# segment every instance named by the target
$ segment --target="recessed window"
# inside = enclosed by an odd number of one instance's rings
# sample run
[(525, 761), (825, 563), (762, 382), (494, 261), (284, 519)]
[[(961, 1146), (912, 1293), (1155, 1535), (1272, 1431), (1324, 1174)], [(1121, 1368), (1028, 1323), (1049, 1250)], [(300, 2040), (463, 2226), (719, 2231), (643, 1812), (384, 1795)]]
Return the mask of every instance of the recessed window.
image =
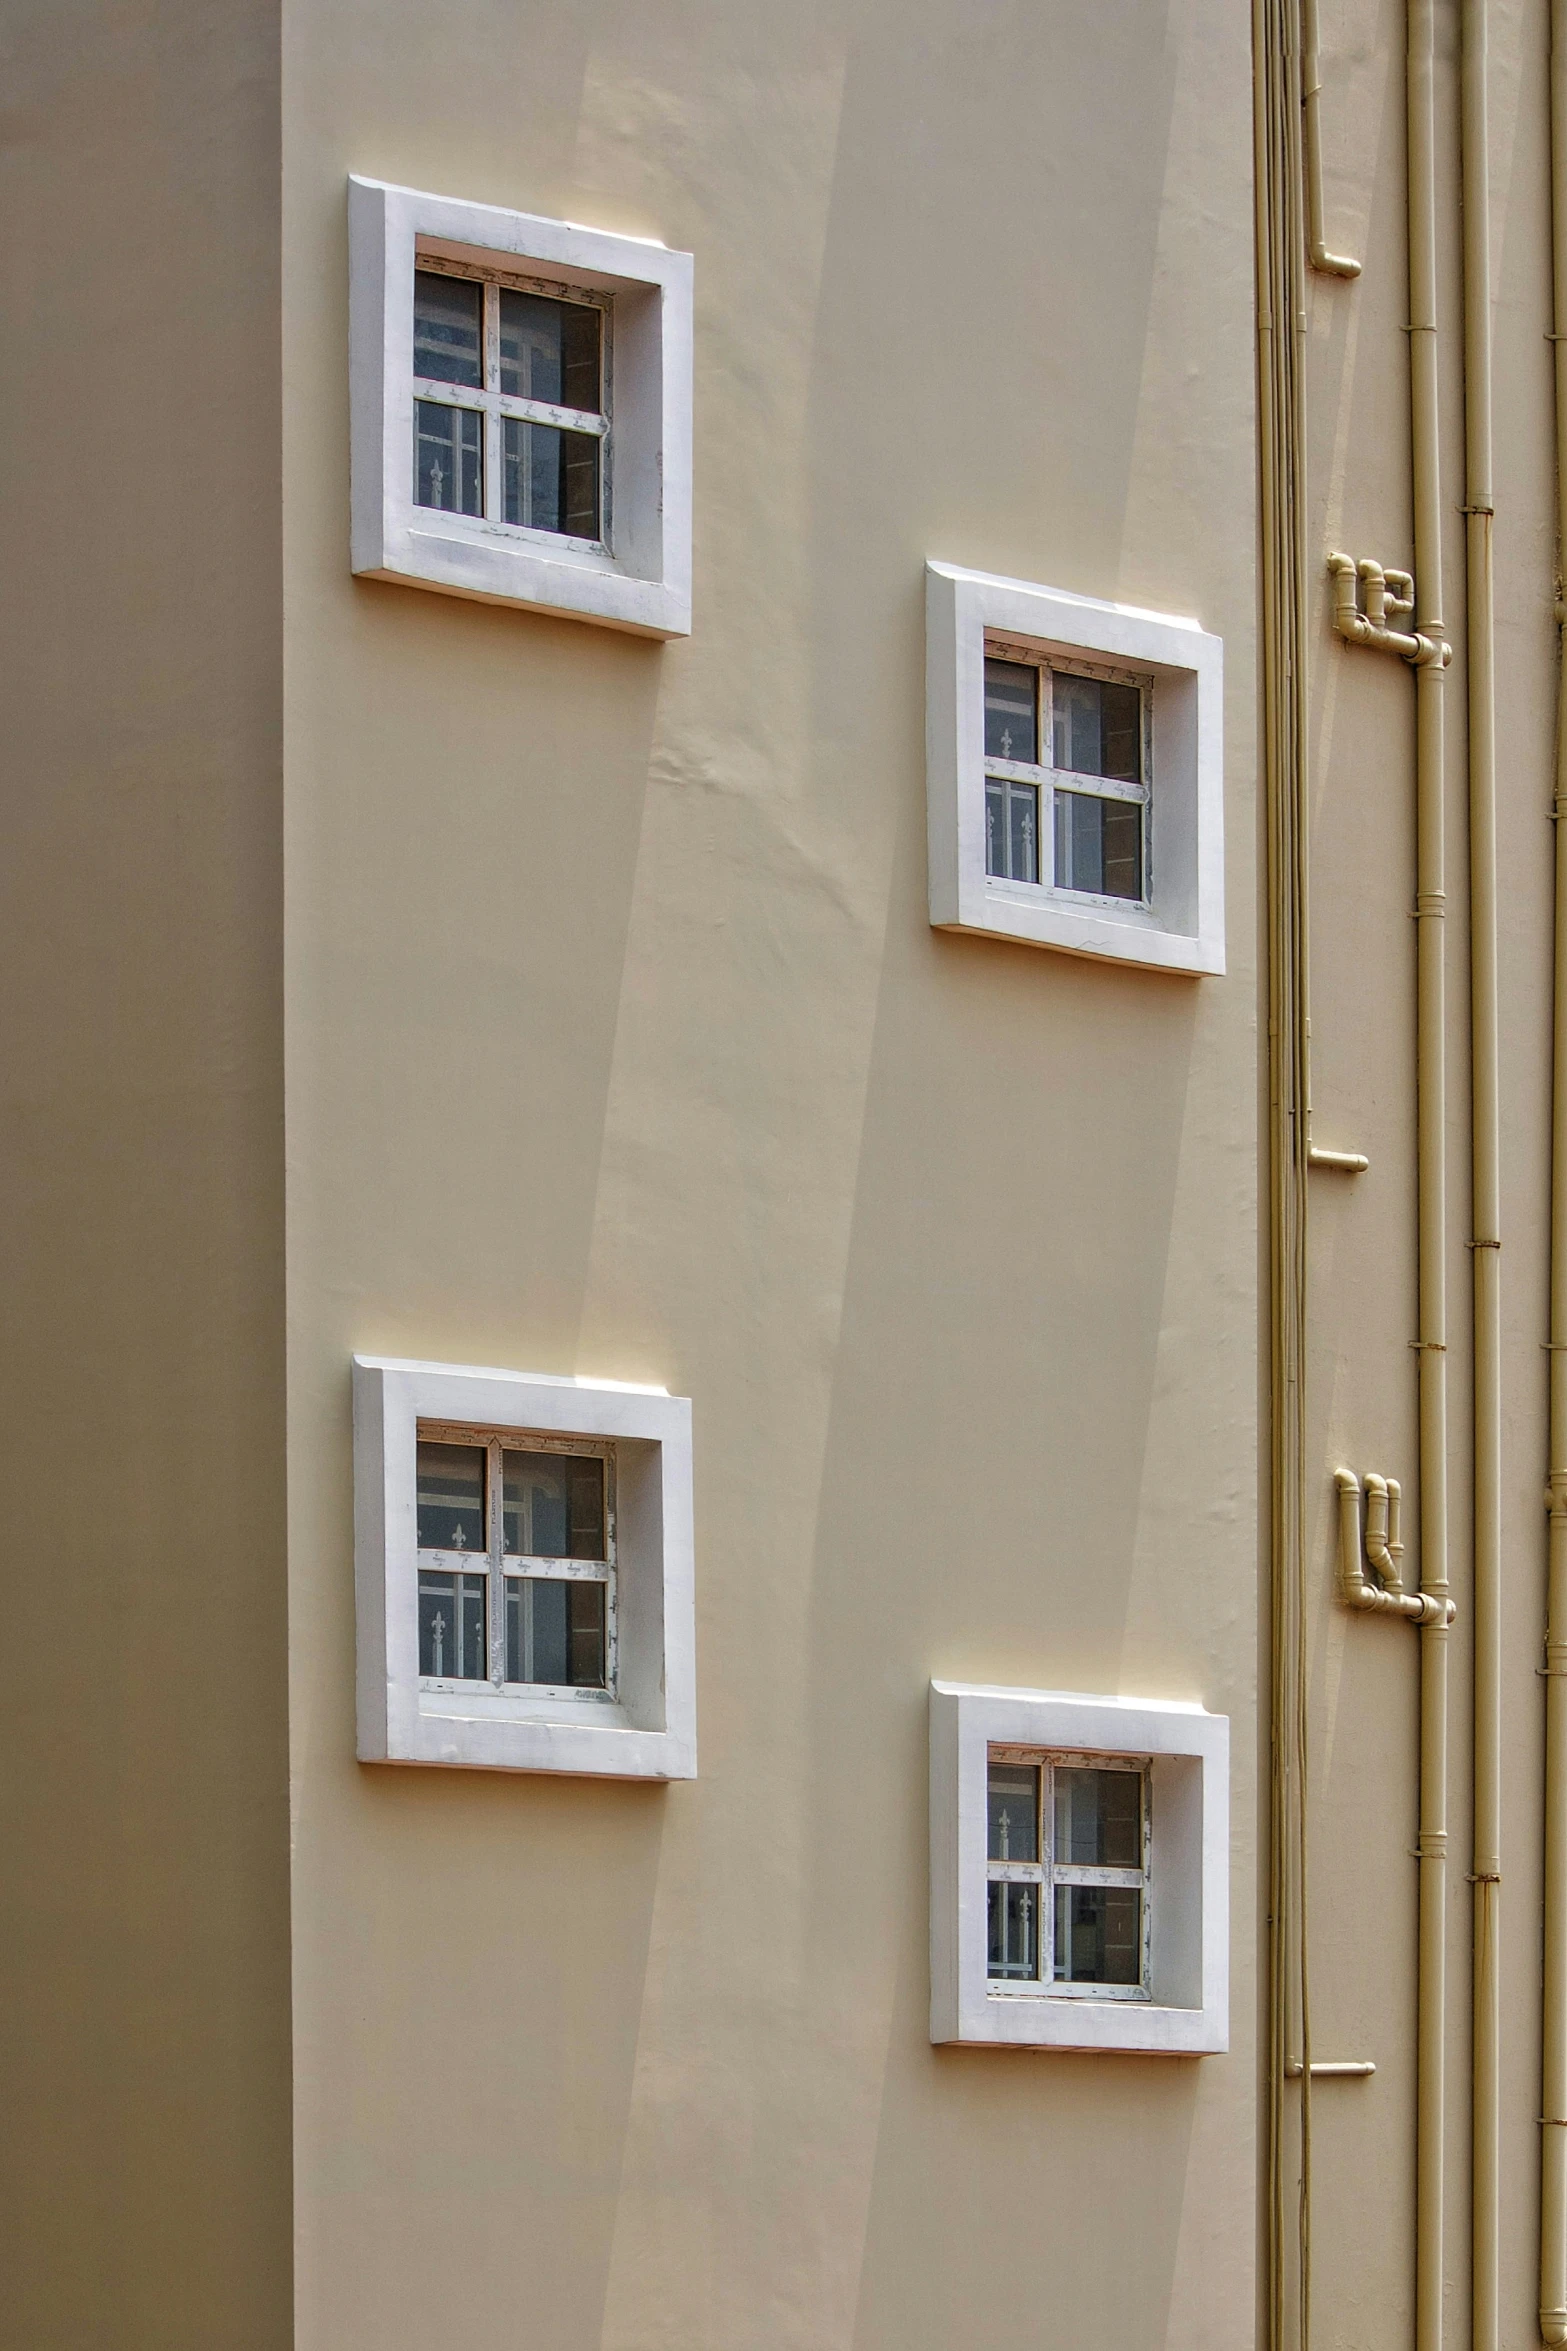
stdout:
[(414, 273), (415, 504), (574, 539), (587, 546), (598, 545), (609, 429), (604, 396), (605, 307), (590, 299), (573, 300), (501, 282), (422, 267)]
[(987, 648), (984, 669), (986, 872), (988, 877), (1139, 905), (1146, 903), (1150, 789), (1149, 695), (1144, 680), (1107, 670), (1069, 669), (1011, 658)]
[(690, 626), (691, 402), (692, 352), (691, 257), (652, 242), (353, 178), (349, 187), (353, 565), (358, 574), (568, 615), (656, 637), (686, 634)]
[(420, 1678), (431, 1684), (475, 1682), (566, 1692), (613, 1691), (614, 1573), (614, 1448), (542, 1438), (523, 1447), (501, 1434), (434, 1429), (423, 1424), (416, 1449)]
[(1223, 2049), (1227, 2038), (1227, 1723), (1194, 1704), (934, 1682), (930, 1692), (931, 2039), (998, 2046), (1192, 2054)]
[(1147, 1997), (1149, 1811), (1145, 1761), (1031, 1756), (993, 1747), (989, 1757), (987, 1887), (988, 1973), (993, 1983), (1038, 1986), (1069, 1994), (1086, 1990), (1103, 1997)]
[(1224, 969), (1221, 709), (1222, 646), (1193, 623), (933, 562), (927, 565), (927, 768), (930, 918), (938, 926), (1176, 972), (1219, 973)]
[(657, 1389), (417, 1362), (354, 1359), (359, 1754), (364, 1761), (672, 1779), (695, 1773), (693, 1563), (690, 1404)]

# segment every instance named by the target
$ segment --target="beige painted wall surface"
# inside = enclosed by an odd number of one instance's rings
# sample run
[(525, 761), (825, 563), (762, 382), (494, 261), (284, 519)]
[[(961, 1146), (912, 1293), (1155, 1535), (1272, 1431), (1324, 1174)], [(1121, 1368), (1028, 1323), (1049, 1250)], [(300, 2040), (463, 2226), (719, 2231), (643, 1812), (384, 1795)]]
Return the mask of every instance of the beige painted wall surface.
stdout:
[[(1245, 14), (1211, 0), (1155, 5), (510, 5), (294, 0), (285, 45), (287, 967), (298, 2339), (303, 2351), (535, 2342), (564, 2351), (888, 2351), (988, 2339), (1240, 2345), (1253, 2329), (1256, 1331), (1250, 66)], [(348, 1358), (352, 1348), (663, 1382), (695, 1400), (701, 1779), (666, 1790), (355, 1765)], [(345, 183), (349, 171), (659, 237), (697, 256), (696, 624), (690, 643), (658, 646), (348, 576)], [(1235, 1721), (1234, 2053), (1202, 2062), (932, 2051), (926, 2033), (925, 1688), (931, 1674), (1198, 1698)], [(1231, 977), (1197, 985), (931, 933), (925, 915), (921, 565), (928, 554), (1195, 616), (1227, 640)]]
[(0, 443), (5, 852), (0, 868), (0, 1465), (7, 1700), (0, 1714), (0, 2057), (5, 2119), (0, 2138), (0, 2343), (31, 2351), (280, 2351), (291, 2340), (282, 1140), (277, 14), (264, 5), (10, 0), (1, 20), (0, 355), (7, 426)]
[[(1322, 2058), (1371, 2058), (1370, 2081), (1320, 2085), (1312, 2104), (1316, 2338), (1329, 2343), (1406, 2337), (1413, 2322), (1416, 1640), (1402, 1625), (1354, 1619), (1334, 1605), (1332, 1469), (1341, 1461), (1402, 1478), (1408, 1506), (1406, 1573), (1419, 1570), (1415, 1359), (1413, 687), (1402, 662), (1339, 646), (1319, 571), (1313, 690), (1312, 886), (1315, 1136), (1371, 1157), (1365, 1176), (1312, 1178), (1311, 1459), (1317, 1466), (1316, 1546), (1312, 1555), (1312, 1957), (1315, 2052)], [(1497, 797), (1501, 914), (1504, 1846), (1502, 1888), (1502, 2342), (1537, 2341), (1542, 1653), (1555, 530), (1548, 345), (1547, 12), (1514, 0), (1491, 0), (1491, 177), (1496, 342)], [(1444, 615), (1456, 650), (1447, 690), (1450, 1575), (1458, 1616), (1451, 1642), (1446, 2315), (1455, 2341), (1468, 2341), (1472, 1788), (1471, 1232), (1463, 497), (1457, 116), (1457, 9), (1439, 10)], [(1409, 564), (1408, 375), (1404, 241), (1404, 8), (1323, 8), (1329, 244), (1365, 260), (1355, 285), (1314, 281), (1309, 322), (1313, 563), (1332, 548)]]

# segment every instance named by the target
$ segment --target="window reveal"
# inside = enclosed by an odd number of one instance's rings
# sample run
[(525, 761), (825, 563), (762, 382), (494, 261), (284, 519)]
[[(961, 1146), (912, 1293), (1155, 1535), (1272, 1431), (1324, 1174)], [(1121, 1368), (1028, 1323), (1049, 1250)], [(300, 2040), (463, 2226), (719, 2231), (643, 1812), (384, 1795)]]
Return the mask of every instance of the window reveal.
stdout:
[(1147, 897), (1148, 693), (1136, 680), (1023, 662), (987, 653), (984, 670), (986, 873), (991, 877), (1122, 902), (1144, 903)]
[(608, 430), (604, 393), (606, 312), (597, 304), (419, 267), (414, 287), (415, 503), (597, 545), (603, 537), (604, 461)]
[(479, 1682), (569, 1691), (610, 1690), (614, 1685), (614, 1448), (582, 1441), (540, 1440), (524, 1448), (478, 1432), (434, 1431), (422, 1424), (416, 1455), (420, 1674), (425, 1680)]
[(991, 1749), (988, 1777), (988, 1976), (993, 1984), (1044, 1985), (1056, 1992), (1089, 1992), (1102, 1998), (1148, 1996), (1148, 1795), (1146, 1767), (1140, 1761), (1021, 1756), (1012, 1751)]

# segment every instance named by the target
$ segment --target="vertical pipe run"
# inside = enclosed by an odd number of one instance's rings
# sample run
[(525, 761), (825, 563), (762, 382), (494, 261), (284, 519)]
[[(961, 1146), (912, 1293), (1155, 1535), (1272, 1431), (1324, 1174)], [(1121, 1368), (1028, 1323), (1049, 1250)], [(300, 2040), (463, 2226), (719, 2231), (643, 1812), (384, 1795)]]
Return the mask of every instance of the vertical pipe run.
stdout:
[[(1567, 661), (1559, 650), (1554, 828), (1555, 852), (1552, 1150), (1549, 1301), (1548, 1566), (1545, 1644), (1544, 1902), (1540, 2276), (1539, 2332), (1546, 2345), (1567, 2345)], [(1551, 0), (1550, 133), (1558, 535), (1567, 534), (1567, 146), (1567, 0)], [(1564, 616), (1558, 575), (1557, 621)]]
[(1360, 261), (1330, 251), (1326, 246), (1320, 116), (1320, 44), (1318, 0), (1300, 0), (1301, 13), (1303, 148), (1307, 217), (1307, 251), (1313, 270), (1351, 280), (1360, 275)]
[[(1272, 2351), (1308, 2345), (1310, 2324), (1310, 2027), (1304, 1923), (1305, 1834), (1304, 1359), (1307, 1176), (1309, 1145), (1306, 1003), (1306, 569), (1302, 529), (1305, 482), (1304, 409), (1305, 239), (1301, 214), (1303, 117), (1296, 0), (1252, 0), (1255, 93), (1261, 616), (1268, 934), (1271, 1753), (1270, 1757), (1268, 2127), (1268, 2332)], [(1300, 2062), (1299, 2090), (1287, 2072), (1292, 2056)]]
[[(1417, 1196), (1420, 1535), (1423, 1588), (1440, 1601), (1448, 1599), (1446, 1455), (1444, 825), (1443, 794), (1443, 661), (1427, 658), (1416, 662)], [(1440, 2351), (1443, 2327), (1443, 2235), (1447, 1652), (1446, 1611), (1422, 1629), (1417, 2042), (1416, 2351)], [(1407, 0), (1407, 132), (1411, 417), (1417, 633), (1436, 644), (1443, 640), (1436, 299), (1434, 0)]]
[(1499, 1104), (1494, 725), (1492, 374), (1488, 144), (1488, 0), (1463, 0), (1461, 66), (1471, 1007), (1474, 1372), (1474, 1737), (1472, 2225), (1472, 2351), (1497, 2351), (1499, 2316), (1499, 2064), (1500, 1740), (1501, 1448)]

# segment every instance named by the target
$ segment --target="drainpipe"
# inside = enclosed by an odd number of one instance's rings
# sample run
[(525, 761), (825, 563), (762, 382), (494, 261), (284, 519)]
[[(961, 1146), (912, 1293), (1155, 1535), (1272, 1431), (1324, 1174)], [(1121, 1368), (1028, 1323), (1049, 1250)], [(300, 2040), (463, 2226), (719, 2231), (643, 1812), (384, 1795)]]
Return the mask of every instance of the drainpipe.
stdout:
[(1497, 2351), (1499, 2323), (1499, 2218), (1500, 1996), (1497, 1946), (1500, 1902), (1501, 1345), (1496, 862), (1495, 846), (1492, 381), (1487, 97), (1489, 0), (1463, 0), (1461, 66), (1471, 1007), (1474, 1360), (1473, 1411), (1474, 1509), (1474, 1714), (1472, 2136), (1472, 2351)]
[(1311, 267), (1319, 272), (1347, 279), (1359, 277), (1361, 262), (1329, 251), (1325, 241), (1323, 175), (1320, 122), (1320, 44), (1318, 0), (1301, 0), (1303, 150), (1307, 216), (1307, 248)]
[[(1420, 1539), (1425, 1590), (1443, 1602), (1448, 1596), (1445, 1236), (1444, 711), (1442, 660), (1422, 659), (1416, 665), (1417, 1196)], [(1422, 1630), (1417, 2037), (1416, 2351), (1442, 2351), (1443, 2271), (1447, 1629), (1434, 1623)], [(1436, 308), (1434, 0), (1407, 0), (1408, 230), (1415, 595), (1415, 633), (1434, 644), (1444, 639)]]
[(1426, 1590), (1410, 1591), (1403, 1586), (1400, 1565), (1403, 1548), (1399, 1533), (1399, 1485), (1371, 1473), (1364, 1479), (1365, 1507), (1364, 1535), (1361, 1524), (1361, 1481), (1352, 1470), (1341, 1468), (1335, 1473), (1340, 1502), (1338, 1595), (1342, 1604), (1358, 1612), (1374, 1612), (1399, 1617), (1419, 1627), (1449, 1627), (1456, 1612), (1452, 1599)]
[[(1567, 648), (1559, 655), (1555, 795), (1555, 913), (1553, 991), (1553, 1070), (1549, 1341), (1548, 1570), (1545, 1636), (1545, 1789), (1541, 2204), (1539, 2332), (1546, 2345), (1567, 2345)], [(1558, 530), (1567, 534), (1567, 84), (1567, 0), (1551, 0), (1550, 113)], [(1567, 619), (1558, 583), (1557, 620)]]
[(1270, 2351), (1307, 2351), (1310, 2329), (1311, 2044), (1305, 1918), (1306, 1661), (1305, 1656), (1305, 1305), (1309, 1106), (1307, 1064), (1306, 679), (1310, 646), (1306, 623), (1304, 377), (1306, 235), (1303, 214), (1303, 102), (1295, 0), (1252, 0), (1253, 27), (1260, 506), (1262, 753), (1267, 860), (1270, 1560), (1269, 1998), (1267, 2087), (1267, 2335)]

